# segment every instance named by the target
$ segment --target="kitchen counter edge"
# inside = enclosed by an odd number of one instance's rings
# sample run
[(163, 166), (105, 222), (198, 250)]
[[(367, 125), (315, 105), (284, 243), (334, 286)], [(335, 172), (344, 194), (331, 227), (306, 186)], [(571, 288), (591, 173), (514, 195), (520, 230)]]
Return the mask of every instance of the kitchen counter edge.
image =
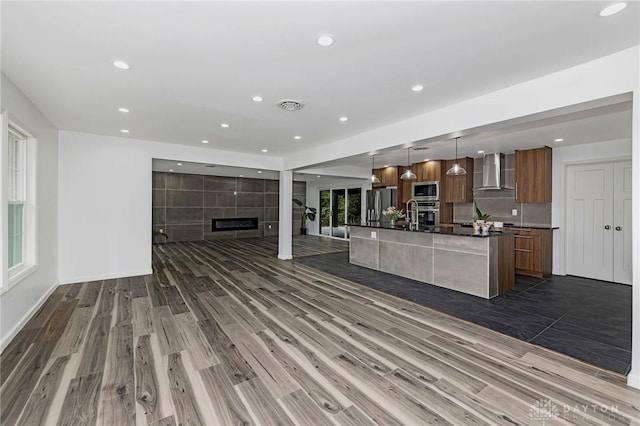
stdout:
[(352, 226), (375, 229), (382, 229), (395, 231), (425, 233), (460, 236), (467, 237), (484, 238), (508, 235), (515, 235), (515, 232), (505, 231), (491, 231), (489, 235), (484, 236), (480, 235), (474, 235), (472, 229), (468, 228), (462, 228), (455, 230), (451, 228), (432, 227), (415, 229), (409, 229), (408, 227), (400, 226), (391, 227), (391, 226), (376, 224), (347, 224), (347, 226)]

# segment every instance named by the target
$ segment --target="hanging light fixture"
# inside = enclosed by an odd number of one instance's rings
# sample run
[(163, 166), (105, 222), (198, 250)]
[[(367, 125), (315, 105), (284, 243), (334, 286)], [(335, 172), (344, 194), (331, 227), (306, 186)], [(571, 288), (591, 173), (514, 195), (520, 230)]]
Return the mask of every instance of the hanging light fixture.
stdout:
[(372, 155), (372, 174), (370, 178), (371, 183), (380, 183), (380, 179), (374, 174), (375, 166), (375, 155), (376, 154)]
[(456, 137), (456, 157), (454, 165), (448, 170), (447, 169), (446, 175), (450, 175), (457, 176), (466, 175), (467, 173), (465, 169), (461, 167), (458, 161), (457, 149), (458, 137)]
[(417, 178), (416, 174), (412, 171), (411, 167), (410, 156), (410, 148), (407, 148), (408, 163), (408, 167), (406, 171), (402, 174), (400, 178), (404, 180), (413, 180), (417, 179)]

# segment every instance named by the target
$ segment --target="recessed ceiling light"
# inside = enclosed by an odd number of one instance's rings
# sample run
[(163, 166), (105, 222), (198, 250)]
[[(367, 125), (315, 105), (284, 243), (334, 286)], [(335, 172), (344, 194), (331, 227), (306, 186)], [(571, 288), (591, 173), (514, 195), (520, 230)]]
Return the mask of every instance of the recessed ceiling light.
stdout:
[(259, 170), (258, 169), (257, 173), (260, 174), (263, 172)]
[(239, 177), (243, 177), (242, 173), (241, 175), (240, 173)]
[(321, 46), (322, 47), (328, 47), (334, 44), (334, 38), (332, 35), (328, 34), (324, 34), (317, 37), (317, 44)]
[(627, 3), (625, 2), (617, 2), (609, 5), (602, 9), (599, 14), (601, 17), (605, 17), (613, 15), (623, 10), (627, 7)]
[(223, 123), (219, 125), (224, 128), (228, 128), (230, 127), (229, 124), (225, 123)]
[(386, 168), (390, 166), (385, 164), (386, 165), (382, 166)]
[(174, 170), (173, 169), (169, 169), (169, 172), (174, 172)]
[(341, 116), (339, 119), (339, 121), (344, 122), (348, 121), (348, 117), (345, 116)]
[(427, 158), (423, 160), (426, 162), (429, 162), (431, 160)]
[(418, 84), (411, 87), (411, 91), (415, 92), (419, 92), (423, 90), (424, 89), (423, 85)]
[(127, 70), (131, 69), (131, 66), (125, 62), (124, 61), (116, 60), (117, 61), (113, 61), (113, 65), (117, 68), (125, 70)]
[(477, 152), (478, 154), (482, 154), (486, 151), (482, 150), (478, 150)]
[(317, 178), (320, 178), (322, 176), (318, 175), (317, 174)]
[(207, 140), (202, 140), (201, 142), (204, 144), (208, 144), (210, 142)]
[(178, 162), (177, 164), (178, 166), (182, 166), (182, 163)]
[(294, 135), (294, 139), (299, 140), (301, 139), (301, 136), (296, 135), (295, 137)]
[(129, 113), (130, 111), (129, 109), (124, 107), (120, 107), (119, 109), (118, 107), (118, 111), (124, 113)]
[(256, 96), (258, 95), (254, 96), (253, 95), (252, 100), (255, 102), (262, 102), (263, 100), (264, 99), (260, 96)]
[(554, 139), (554, 142), (562, 142), (565, 140), (562, 138), (558, 138)]
[(130, 131), (126, 129), (121, 129), (121, 132), (124, 133), (130, 133)]
[(267, 151), (269, 150), (265, 149), (260, 150), (264, 153), (269, 152)]

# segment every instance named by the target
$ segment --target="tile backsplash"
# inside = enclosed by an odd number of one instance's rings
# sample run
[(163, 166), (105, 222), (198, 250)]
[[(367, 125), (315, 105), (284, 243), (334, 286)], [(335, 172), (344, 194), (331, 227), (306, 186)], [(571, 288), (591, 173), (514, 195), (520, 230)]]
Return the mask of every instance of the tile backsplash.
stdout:
[[(482, 178), (483, 158), (475, 158), (474, 163), (474, 199), (480, 210), (491, 215), (490, 220), (525, 226), (551, 226), (551, 203), (515, 203), (515, 189), (485, 190), (477, 190), (482, 184)], [(473, 221), (475, 214), (473, 203), (455, 203), (453, 209), (453, 222), (469, 222)], [(503, 171), (505, 178), (505, 188), (515, 188), (515, 153), (505, 155), (505, 166)], [(512, 209), (517, 209), (518, 216), (512, 216)]]

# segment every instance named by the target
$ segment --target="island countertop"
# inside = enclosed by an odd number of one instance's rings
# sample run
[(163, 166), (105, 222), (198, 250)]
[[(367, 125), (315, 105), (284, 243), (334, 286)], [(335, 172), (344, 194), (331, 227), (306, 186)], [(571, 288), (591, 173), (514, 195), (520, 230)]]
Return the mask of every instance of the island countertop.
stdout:
[(359, 224), (348, 224), (348, 226), (357, 227), (368, 228), (383, 229), (395, 231), (438, 234), (452, 235), (480, 238), (493, 237), (507, 235), (515, 235), (517, 232), (507, 231), (490, 231), (489, 235), (474, 235), (474, 232), (472, 228), (463, 228), (459, 227), (455, 228), (441, 227), (419, 227), (415, 229), (405, 226), (398, 225), (394, 227), (387, 225), (383, 225), (379, 223), (363, 223)]
[(402, 228), (370, 224), (368, 225), (352, 225), (350, 235), (350, 263), (361, 266), (488, 299), (505, 292), (514, 286), (515, 280), (514, 245), (514, 232), (495, 232), (486, 237), (474, 236), (473, 230), (431, 229), (406, 230)]

